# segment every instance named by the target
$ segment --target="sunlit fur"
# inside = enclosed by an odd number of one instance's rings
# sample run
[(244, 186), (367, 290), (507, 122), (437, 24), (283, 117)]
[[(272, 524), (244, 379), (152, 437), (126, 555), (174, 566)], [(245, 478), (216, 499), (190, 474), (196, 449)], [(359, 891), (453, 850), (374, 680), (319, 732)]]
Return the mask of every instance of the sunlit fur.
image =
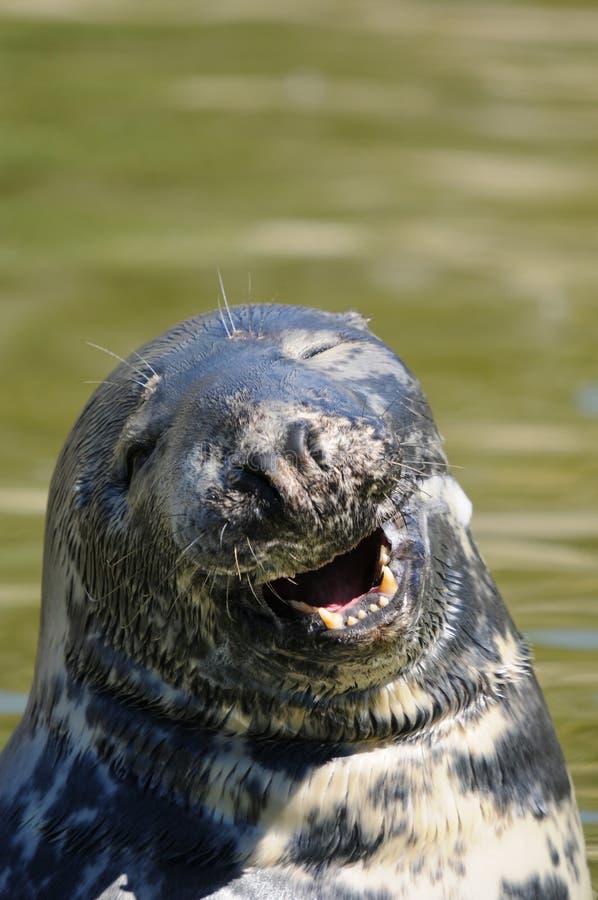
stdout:
[[(41, 630), (34, 682), (26, 714), (0, 759), (0, 896), (25, 898), (268, 898), (486, 900), (538, 898), (581, 900), (591, 897), (582, 834), (568, 773), (523, 643), (470, 536), (471, 506), (451, 474), (428, 406), (417, 380), (357, 315), (266, 305), (227, 309), (180, 324), (123, 361), (90, 399), (64, 446), (51, 486), (46, 534)], [(359, 626), (328, 630), (316, 615), (279, 617), (263, 598), (264, 583), (322, 567), (382, 526), (388, 538), (397, 593), (383, 611)]]

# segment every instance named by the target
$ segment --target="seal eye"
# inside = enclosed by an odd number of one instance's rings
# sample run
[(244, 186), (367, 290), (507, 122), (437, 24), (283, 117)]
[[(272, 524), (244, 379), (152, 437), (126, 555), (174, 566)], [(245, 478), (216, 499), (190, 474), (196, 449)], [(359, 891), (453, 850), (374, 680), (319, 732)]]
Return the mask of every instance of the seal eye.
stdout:
[(128, 487), (134, 477), (146, 462), (154, 449), (154, 444), (137, 442), (130, 445), (125, 454), (123, 468), (123, 477)]
[(298, 356), (302, 359), (309, 359), (332, 349), (338, 345), (338, 343), (342, 343), (342, 341), (338, 342), (330, 341), (316, 344), (303, 350)]

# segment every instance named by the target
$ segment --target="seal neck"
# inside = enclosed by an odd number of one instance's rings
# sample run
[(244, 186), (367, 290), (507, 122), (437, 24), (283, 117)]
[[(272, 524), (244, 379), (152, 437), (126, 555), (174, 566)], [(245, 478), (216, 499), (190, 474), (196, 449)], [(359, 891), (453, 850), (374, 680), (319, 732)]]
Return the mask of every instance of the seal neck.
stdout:
[[(33, 742), (47, 754), (50, 746), (58, 747), (57, 754), (77, 768), (77, 781), (82, 772), (100, 773), (111, 797), (134, 794), (140, 809), (145, 810), (138, 840), (153, 834), (156, 803), (167, 803), (171, 809), (183, 810), (196, 834), (200, 851), (233, 864), (275, 865), (292, 855), (295, 862), (310, 864), (321, 857), (323, 835), (332, 842), (326, 854), (332, 864), (349, 862), (361, 851), (368, 856), (381, 851), (389, 833), (389, 816), (397, 817), (396, 832), (405, 853), (411, 852), (410, 838), (439, 804), (430, 805), (431, 791), (421, 792), (421, 739), (425, 738), (441, 751), (444, 745), (454, 748), (456, 730), (460, 747), (463, 734), (485, 721), (491, 730), (495, 713), (499, 718), (496, 727), (503, 726), (504, 713), (488, 690), (462, 700), (461, 710), (448, 713), (458, 698), (444, 696), (446, 715), (440, 715), (432, 693), (403, 678), (385, 687), (388, 706), (399, 705), (408, 727), (384, 739), (360, 741), (311, 741), (267, 736), (235, 735), (167, 715), (159, 705), (106, 687), (98, 690), (71, 677), (46, 685), (28, 711), (24, 728), (46, 729), (47, 740)], [(494, 672), (496, 692), (511, 694), (522, 671), (514, 671), (506, 645), (502, 672)], [(381, 715), (382, 698), (370, 696), (360, 714)], [(355, 827), (347, 832), (347, 842), (339, 841), (334, 821), (351, 821)], [(402, 791), (401, 803), (389, 802), (385, 791)]]

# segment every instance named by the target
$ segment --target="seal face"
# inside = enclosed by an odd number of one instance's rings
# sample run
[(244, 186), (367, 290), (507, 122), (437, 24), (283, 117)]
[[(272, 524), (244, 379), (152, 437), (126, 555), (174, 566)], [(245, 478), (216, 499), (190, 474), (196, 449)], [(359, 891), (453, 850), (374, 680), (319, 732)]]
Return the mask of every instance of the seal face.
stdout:
[(339, 316), (310, 309), (263, 305), (200, 316), (176, 326), (125, 360), (90, 399), (63, 448), (51, 486), (45, 548), (42, 619), (34, 684), (25, 716), (0, 759), (0, 895), (26, 897), (278, 897), (589, 898), (581, 829), (564, 761), (521, 640), (470, 537), (470, 505), (450, 473), (427, 402), (415, 377), (355, 312)]

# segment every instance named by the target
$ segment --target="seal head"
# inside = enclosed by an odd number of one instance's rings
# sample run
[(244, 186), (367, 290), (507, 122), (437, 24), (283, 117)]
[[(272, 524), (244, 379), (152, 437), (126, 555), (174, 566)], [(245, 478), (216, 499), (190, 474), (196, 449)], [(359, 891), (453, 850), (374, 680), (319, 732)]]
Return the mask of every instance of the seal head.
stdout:
[[(72, 584), (65, 634), (42, 651), (44, 664), (100, 686), (114, 682), (122, 658), (130, 681), (130, 660), (162, 681), (155, 702), (168, 705), (177, 692), (192, 716), (238, 731), (287, 733), (330, 739), (330, 725), (303, 715), (319, 696), (334, 696), (385, 681), (423, 652), (439, 626), (425, 590), (424, 535), (408, 501), (421, 477), (445, 472), (446, 462), (432, 418), (418, 382), (356, 314), (336, 316), (317, 311), (265, 306), (235, 309), (228, 335), (218, 315), (201, 317), (176, 328), (118, 368), (87, 405), (59, 461), (50, 502), (50, 554), (64, 565), (66, 555)], [(272, 716), (272, 698), (283, 706), (299, 707), (296, 718)], [(343, 736), (357, 739), (352, 720)]]
[(41, 631), (34, 683), (26, 713), (0, 761), (0, 893), (23, 897), (314, 897), (434, 897), (589, 896), (581, 831), (564, 762), (525, 648), (470, 537), (470, 505), (451, 475), (427, 402), (415, 377), (357, 314), (335, 315), (311, 309), (265, 305), (200, 316), (172, 328), (121, 363), (87, 403), (60, 455), (50, 490), (46, 534)]

